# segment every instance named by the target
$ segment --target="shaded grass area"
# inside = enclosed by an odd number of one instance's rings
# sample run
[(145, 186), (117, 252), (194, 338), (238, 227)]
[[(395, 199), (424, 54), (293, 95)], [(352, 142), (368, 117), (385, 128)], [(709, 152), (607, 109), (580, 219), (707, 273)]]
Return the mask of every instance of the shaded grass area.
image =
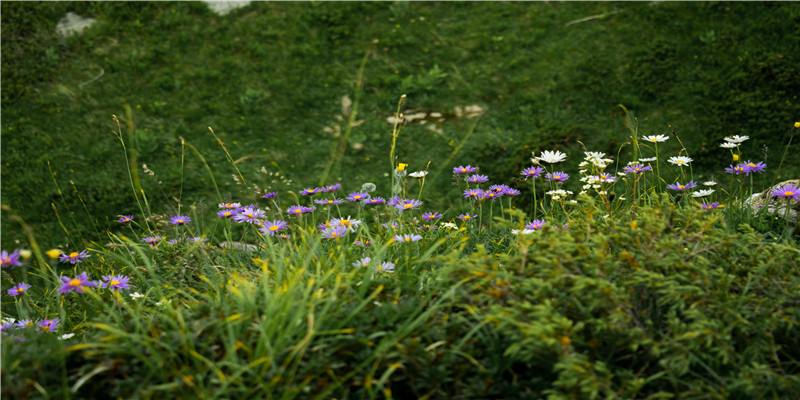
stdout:
[[(800, 8), (793, 3), (336, 3), (256, 3), (220, 18), (200, 3), (2, 3), (2, 150), (2, 201), (31, 224), (43, 245), (82, 248), (84, 241), (98, 240), (118, 213), (133, 213), (136, 205), (128, 190), (123, 153), (113, 133), (112, 113), (120, 117), (130, 149), (156, 174), (152, 178), (135, 166), (156, 212), (174, 211), (179, 200), (200, 207), (218, 201), (204, 165), (190, 152), (185, 157), (186, 173), (181, 175), (181, 137), (202, 151), (224, 193), (237, 190), (232, 169), (207, 127), (212, 127), (246, 176), (259, 176), (241, 189), (241, 200), (256, 199), (258, 189), (293, 190), (316, 185), (340, 139), (323, 129), (341, 123), (341, 96), (353, 97), (359, 62), (368, 54), (357, 118), (364, 123), (353, 129), (343, 161), (333, 168), (327, 183), (341, 181), (354, 190), (375, 177), (374, 170), (391, 171), (387, 155), (392, 127), (385, 122), (404, 93), (407, 108), (452, 114), (456, 108), (476, 103), (486, 110), (468, 143), (457, 153), (458, 160), (479, 165), (492, 176), (516, 176), (534, 150), (559, 149), (577, 155), (580, 140), (590, 149), (615, 155), (628, 136), (620, 103), (640, 117), (641, 132), (666, 134), (671, 124), (697, 161), (696, 172), (707, 175), (728, 164), (729, 153), (715, 146), (724, 135), (750, 134), (756, 148), (767, 147), (767, 164), (778, 163), (789, 127), (800, 112), (797, 102)], [(425, 126), (410, 123), (398, 139), (398, 158), (418, 171), (430, 160), (433, 172), (451, 156), (474, 122), (450, 117), (436, 134)], [(98, 24), (81, 35), (64, 40), (55, 37), (54, 26), (67, 10), (98, 19)], [(431, 177), (428, 204), (444, 206), (456, 191), (447, 174)], [(4, 217), (2, 247), (11, 249), (20, 238), (18, 224)], [(797, 162), (782, 169), (782, 179), (798, 175)], [(388, 175), (376, 184), (385, 189), (390, 184)], [(668, 145), (677, 155), (677, 142)]]

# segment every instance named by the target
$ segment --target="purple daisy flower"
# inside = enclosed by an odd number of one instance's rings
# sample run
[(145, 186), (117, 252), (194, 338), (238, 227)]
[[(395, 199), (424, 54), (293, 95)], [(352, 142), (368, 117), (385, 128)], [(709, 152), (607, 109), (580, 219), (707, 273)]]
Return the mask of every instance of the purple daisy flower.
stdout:
[(220, 209), (237, 209), (241, 208), (241, 204), (239, 203), (220, 203), (219, 206)]
[(364, 240), (366, 241), (359, 240), (357, 240), (353, 242), (354, 245), (359, 246), (368, 246), (372, 244), (370, 240)]
[(369, 197), (368, 193), (364, 192), (352, 192), (346, 198), (347, 200), (355, 202), (362, 201), (369, 198)]
[(397, 242), (407, 242), (405, 243), (417, 241), (422, 239), (422, 236), (414, 234), (406, 234), (402, 235), (398, 235), (394, 236), (393, 240)]
[(749, 172), (756, 172), (760, 173), (765, 171), (767, 165), (763, 162), (753, 163), (753, 162), (749, 160), (739, 165), (743, 165), (746, 170), (745, 172), (749, 174)]
[(701, 206), (703, 209), (710, 210), (720, 207), (720, 203), (718, 202), (715, 202), (711, 203), (702, 203)]
[(402, 225), (398, 222), (393, 222), (389, 223), (384, 223), (383, 226), (387, 229), (396, 230), (402, 227)]
[(792, 198), (796, 201), (800, 201), (800, 188), (792, 183), (791, 183), (780, 186), (772, 191), (772, 196), (775, 197)]
[(736, 165), (731, 165), (724, 170), (728, 173), (738, 175), (742, 173), (748, 174), (747, 173), (749, 172), (745, 167), (743, 164), (738, 164)]
[(109, 275), (102, 277), (103, 282), (101, 283), (101, 287), (113, 290), (115, 289), (119, 291), (123, 289), (128, 290), (131, 288), (128, 284), (130, 278), (126, 276), (118, 275)]
[(260, 218), (263, 218), (265, 215), (265, 211), (258, 209), (251, 205), (251, 206), (246, 207), (233, 217), (233, 220), (239, 223), (247, 222), (254, 224), (260, 224)]
[(373, 197), (363, 202), (368, 205), (382, 204), (386, 202), (382, 197)]
[(411, 199), (404, 199), (406, 200), (402, 200), (402, 202), (395, 205), (395, 208), (399, 209), (402, 211), (414, 209), (418, 209), (423, 203), (423, 202), (417, 200)]
[(294, 206), (289, 207), (286, 211), (287, 214), (294, 215), (299, 215), (313, 211), (314, 209), (310, 207), (302, 206), (298, 205), (294, 205)]
[(477, 167), (473, 167), (470, 165), (465, 166), (467, 167), (461, 166), (457, 167), (453, 169), (453, 173), (456, 174), (463, 174), (475, 172), (477, 169)]
[(87, 251), (88, 250), (84, 250), (80, 252), (72, 252), (69, 254), (62, 254), (59, 259), (62, 262), (68, 262), (72, 264), (81, 263), (85, 259), (90, 257)]
[(7, 330), (8, 330), (13, 327), (16, 327), (16, 325), (14, 322), (10, 322), (8, 323), (7, 323), (0, 325), (0, 332), (4, 332)]
[(85, 271), (75, 277), (70, 279), (69, 277), (63, 276), (61, 277), (61, 281), (65, 284), (58, 289), (61, 295), (65, 295), (71, 291), (74, 291), (78, 293), (85, 293), (84, 288), (87, 287), (94, 287), (98, 286), (98, 282), (90, 281)]
[(546, 221), (542, 220), (533, 220), (533, 221), (525, 225), (525, 229), (533, 230), (537, 230), (542, 228), (546, 225)]
[(177, 215), (177, 216), (172, 217), (170, 221), (173, 225), (182, 225), (191, 222), (191, 218), (188, 216)]
[(694, 181), (690, 181), (690, 182), (684, 185), (679, 182), (674, 183), (676, 184), (667, 185), (667, 188), (678, 191), (682, 191), (687, 190), (693, 188), (697, 186), (697, 183)]
[(31, 327), (35, 326), (35, 322), (29, 319), (22, 319), (24, 320), (17, 321), (14, 325), (19, 328), (24, 328)]
[(355, 232), (355, 228), (361, 224), (361, 220), (353, 219), (349, 216), (346, 218), (334, 218), (330, 221), (332, 226), (339, 226), (343, 227), (347, 229), (351, 232)]
[(329, 192), (334, 191), (341, 188), (341, 184), (337, 184), (339, 183), (327, 186), (326, 186), (320, 189), (323, 192)]
[(483, 190), (475, 188), (476, 189), (469, 189), (465, 190), (463, 194), (465, 198), (471, 198), (478, 199), (483, 198), (485, 192)]
[(501, 192), (505, 195), (514, 196), (521, 194), (521, 192), (520, 191), (506, 186), (503, 190), (503, 192)]
[(179, 239), (175, 238), (177, 239), (171, 239), (166, 242), (168, 244), (173, 245), (178, 243)]
[(143, 237), (142, 241), (153, 246), (157, 245), (162, 239), (163, 241), (163, 237), (159, 235), (155, 235), (157, 236), (147, 237)]
[(41, 333), (52, 333), (57, 331), (59, 327), (60, 322), (60, 318), (56, 318), (52, 320), (44, 319), (37, 323), (38, 328)]
[(14, 286), (7, 291), (8, 295), (15, 296), (23, 294), (26, 291), (32, 287), (28, 284), (23, 282), (20, 282), (20, 283), (15, 286)]
[(217, 215), (224, 218), (229, 218), (233, 217), (238, 214), (238, 210), (228, 209), (224, 209), (217, 212)]
[(560, 172), (547, 173), (545, 177), (546, 179), (550, 181), (554, 181), (562, 183), (568, 179), (569, 175), (563, 172), (558, 171)]
[(503, 196), (503, 192), (488, 191), (484, 193), (483, 198), (486, 198), (494, 200), (493, 201)]
[(475, 215), (471, 215), (468, 213), (464, 214), (462, 214), (457, 217), (457, 218), (462, 220), (464, 221), (468, 221), (472, 220), (476, 217)]
[(500, 185), (493, 185), (489, 187), (489, 191), (497, 192), (498, 193), (502, 193), (507, 189), (512, 189), (506, 185), (502, 184), (498, 184)]
[(277, 196), (279, 194), (276, 192), (269, 192), (261, 196), (262, 198), (267, 199), (273, 198)]
[(4, 267), (15, 266), (20, 266), (22, 265), (20, 261), (19, 262), (20, 254), (18, 250), (13, 251), (10, 255), (6, 250), (0, 252), (0, 266), (4, 268)]
[(268, 221), (264, 222), (263, 226), (259, 230), (262, 234), (266, 235), (275, 236), (275, 234), (284, 229), (288, 226), (288, 222), (281, 220), (275, 220), (273, 221)]
[(340, 238), (345, 236), (348, 232), (347, 228), (341, 226), (338, 227), (333, 227), (323, 232), (323, 237), (327, 239), (332, 239), (336, 241)]
[(425, 225), (418, 226), (417, 229), (420, 230), (429, 230), (436, 229), (440, 228), (436, 225), (424, 224)]
[(320, 199), (314, 200), (314, 203), (321, 205), (336, 205), (341, 204), (344, 202), (343, 200), (334, 198), (335, 199)]
[(310, 189), (312, 188), (306, 188), (299, 192), (302, 194), (305, 195), (309, 195), (317, 193), (321, 191), (321, 189), (317, 187), (317, 188)]
[(544, 171), (545, 170), (541, 167), (535, 166), (531, 166), (531, 167), (524, 169), (521, 174), (526, 177), (525, 178), (525, 179), (530, 178), (536, 178), (540, 176)]
[(376, 271), (379, 272), (386, 272), (390, 273), (394, 272), (395, 265), (394, 263), (383, 261), (380, 265), (376, 266)]
[(625, 166), (624, 171), (626, 174), (631, 173), (641, 173), (647, 171), (652, 171), (651, 167), (649, 166), (644, 166), (641, 164), (635, 164), (633, 165)]
[(133, 216), (124, 215), (120, 217), (117, 222), (122, 223), (127, 223), (132, 222), (134, 218)]
[(426, 221), (430, 221), (432, 219), (437, 219), (442, 217), (443, 215), (437, 212), (428, 212), (423, 214), (422, 215), (422, 219), (423, 217)]
[(486, 182), (489, 180), (487, 176), (483, 175), (476, 174), (466, 178), (467, 183), (468, 182), (473, 183), (481, 183)]
[(358, 261), (355, 262), (351, 265), (358, 267), (364, 267), (368, 266), (371, 260), (371, 258), (369, 257), (365, 257), (363, 258), (362, 258)]
[(616, 177), (608, 175), (604, 173), (602, 173), (594, 177), (597, 181), (602, 182), (612, 182), (616, 181)]

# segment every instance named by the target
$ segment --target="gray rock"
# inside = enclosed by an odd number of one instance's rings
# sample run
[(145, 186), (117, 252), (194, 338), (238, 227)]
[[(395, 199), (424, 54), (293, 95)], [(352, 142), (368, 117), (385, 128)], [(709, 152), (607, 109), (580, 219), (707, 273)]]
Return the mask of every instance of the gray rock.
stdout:
[(793, 221), (798, 221), (800, 218), (800, 203), (792, 199), (788, 200), (789, 208), (787, 216), (787, 199), (780, 197), (773, 197), (772, 192), (779, 187), (788, 184), (793, 184), (800, 187), (800, 180), (796, 179), (786, 181), (779, 183), (768, 189), (760, 193), (753, 194), (746, 202), (755, 212), (765, 209), (770, 213), (774, 213), (776, 217), (786, 218)]

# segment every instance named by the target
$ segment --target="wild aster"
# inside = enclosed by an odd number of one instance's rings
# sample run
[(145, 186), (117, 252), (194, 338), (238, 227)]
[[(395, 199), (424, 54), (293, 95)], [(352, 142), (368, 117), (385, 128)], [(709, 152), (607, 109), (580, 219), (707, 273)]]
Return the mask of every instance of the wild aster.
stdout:
[(398, 235), (394, 236), (393, 240), (397, 242), (407, 242), (405, 243), (417, 241), (422, 239), (422, 236), (413, 234), (406, 234), (402, 235)]
[(559, 182), (562, 183), (566, 181), (569, 177), (569, 175), (563, 172), (555, 172), (551, 173), (547, 173), (545, 177), (546, 180)]
[(733, 142), (724, 142), (719, 146), (722, 148), (730, 149), (738, 147), (738, 144)]
[(364, 240), (366, 241), (359, 240), (357, 240), (353, 242), (354, 245), (359, 246), (367, 246), (372, 244), (370, 240)]
[(332, 198), (334, 199), (320, 199), (314, 200), (315, 205), (316, 204), (323, 205), (335, 205), (342, 204), (344, 201), (340, 199)]
[(352, 264), (353, 266), (360, 267), (367, 267), (371, 261), (371, 258), (369, 257), (364, 257), (357, 261)]
[(743, 173), (747, 174), (748, 170), (747, 172), (743, 164), (738, 164), (736, 165), (729, 165), (731, 166), (725, 168), (725, 171), (729, 173), (739, 175), (739, 174)]
[(162, 236), (158, 235), (156, 236), (150, 237), (146, 237), (142, 238), (142, 241), (153, 246), (154, 246), (160, 242), (163, 238)]
[(90, 281), (85, 271), (75, 277), (70, 279), (70, 278), (62, 275), (61, 280), (64, 284), (58, 290), (62, 296), (72, 291), (79, 293), (85, 293), (84, 288), (87, 287), (94, 287), (98, 286), (98, 282)]
[(418, 226), (417, 229), (420, 230), (425, 230), (438, 229), (438, 226), (436, 225), (424, 224), (425, 225)]
[(395, 231), (403, 226), (400, 223), (395, 221), (396, 222), (386, 223), (385, 223), (381, 225), (387, 229), (387, 230), (390, 229)]
[(473, 183), (481, 183), (486, 182), (489, 180), (487, 176), (483, 175), (476, 174), (466, 178), (467, 183), (468, 182)]
[(121, 290), (123, 289), (128, 290), (131, 288), (128, 284), (130, 278), (126, 276), (118, 275), (109, 275), (107, 276), (102, 276), (102, 280), (101, 287), (113, 290)]
[(356, 228), (363, 222), (357, 219), (352, 219), (348, 214), (348, 218), (333, 218), (330, 223), (334, 226), (339, 226), (345, 228), (351, 232), (355, 232), (355, 228)]
[(539, 157), (535, 157), (534, 160), (542, 162), (546, 162), (552, 164), (562, 162), (567, 158), (566, 154), (559, 151), (554, 151), (545, 150)]
[(336, 184), (325, 186), (321, 188), (320, 189), (321, 192), (329, 192), (334, 191), (340, 188), (341, 188), (341, 184), (337, 184), (339, 183)]
[(699, 190), (693, 193), (692, 192), (692, 197), (696, 197), (696, 198), (709, 196), (710, 195), (714, 193), (716, 191), (713, 189), (707, 189), (703, 190)]
[(72, 264), (81, 263), (85, 259), (90, 257), (87, 251), (88, 250), (84, 250), (80, 252), (72, 252), (69, 254), (64, 254), (58, 259), (62, 262), (68, 262)]
[(191, 222), (191, 218), (188, 216), (177, 215), (179, 216), (172, 217), (170, 221), (172, 224), (177, 225), (182, 225)]
[(304, 213), (304, 209), (305, 207), (298, 205), (294, 205), (287, 208), (286, 213), (290, 215), (300, 215)]
[(533, 230), (537, 230), (542, 228), (546, 225), (546, 221), (542, 220), (533, 220), (533, 221), (525, 225), (525, 229)]
[(44, 319), (37, 323), (40, 332), (45, 333), (52, 333), (57, 331), (59, 327), (60, 322), (60, 318), (56, 318), (52, 320)]
[(220, 203), (219, 206), (220, 209), (236, 209), (241, 208), (241, 204), (239, 203)]
[[(519, 190), (511, 188), (506, 186), (507, 187), (503, 188), (502, 194), (512, 196), (516, 196), (522, 193)], [(506, 185), (501, 185), (504, 186)]]
[(177, 244), (179, 240), (177, 238), (175, 239), (171, 239), (166, 242), (168, 244), (172, 245)]
[(465, 190), (463, 194), (465, 198), (471, 198), (478, 199), (483, 198), (485, 192), (483, 190), (475, 188), (476, 189), (469, 189)]
[(288, 226), (288, 222), (281, 220), (276, 220), (272, 221), (265, 221), (262, 226), (259, 230), (262, 234), (266, 235), (275, 236), (275, 234), (284, 229)]
[(503, 192), (488, 191), (484, 193), (483, 197), (486, 198), (490, 199), (495, 200), (503, 196)]
[(7, 291), (8, 295), (15, 296), (23, 294), (26, 291), (32, 287), (28, 284), (23, 282), (20, 282), (20, 283), (15, 286), (14, 286)]
[(404, 201), (404, 199), (398, 196), (394, 196), (388, 200), (387, 203), (388, 206), (394, 207), (400, 204)]
[(368, 199), (369, 197), (368, 193), (364, 192), (352, 192), (345, 198), (348, 200), (354, 202), (362, 201)]
[(263, 210), (255, 208), (254, 206), (249, 206), (241, 210), (237, 215), (233, 216), (233, 220), (239, 223), (247, 222), (254, 224), (260, 224), (260, 219), (265, 217), (265, 213)]
[(309, 195), (317, 193), (321, 191), (321, 189), (319, 188), (306, 188), (300, 191), (300, 193), (304, 195)]
[(467, 213), (468, 214), (462, 214), (457, 217), (457, 218), (462, 220), (465, 221), (469, 221), (475, 218), (475, 215), (471, 215)]
[(16, 327), (16, 324), (13, 322), (5, 322), (7, 323), (2, 323), (2, 325), (0, 325), (0, 332), (4, 332), (8, 330), (13, 327)]
[(11, 266), (20, 266), (22, 265), (19, 260), (20, 254), (18, 250), (13, 251), (10, 255), (6, 250), (0, 252), (0, 266), (4, 268)]
[(474, 167), (470, 165), (465, 166), (460, 166), (453, 169), (453, 173), (456, 174), (464, 174), (471, 173), (477, 171), (477, 167)]
[(608, 175), (604, 173), (602, 173), (594, 177), (596, 180), (600, 182), (614, 182), (616, 179), (616, 177)]
[(753, 163), (753, 162), (749, 160), (741, 164), (746, 169), (746, 173), (753, 172), (760, 172), (758, 173), (764, 172), (766, 168), (766, 164), (763, 162)]
[(718, 202), (714, 202), (712, 203), (702, 203), (701, 206), (704, 209), (709, 210), (718, 208), (720, 205), (720, 203)]
[(387, 201), (381, 197), (372, 197), (365, 201), (364, 204), (370, 205), (381, 204), (385, 203)]
[(693, 159), (685, 156), (673, 156), (668, 159), (668, 162), (672, 164), (677, 165), (681, 167), (687, 165), (693, 161)]
[(422, 218), (426, 220), (426, 221), (430, 221), (432, 219), (437, 219), (442, 217), (443, 215), (437, 212), (428, 212), (423, 214), (422, 213)]
[(261, 196), (262, 198), (267, 199), (273, 198), (277, 196), (279, 194), (276, 192), (269, 192)]
[(418, 209), (423, 203), (423, 202), (417, 200), (411, 199), (406, 199), (399, 203), (394, 207), (401, 210), (402, 211), (414, 209)]
[(694, 181), (690, 181), (689, 183), (685, 184), (685, 185), (678, 182), (674, 183), (676, 184), (667, 185), (667, 188), (678, 191), (682, 191), (687, 190), (693, 188), (697, 186), (697, 183)]
[(743, 135), (742, 136), (736, 135), (732, 135), (734, 136), (725, 137), (724, 140), (731, 143), (740, 144), (745, 141), (749, 139), (749, 136)]
[(337, 240), (342, 237), (344, 237), (347, 233), (347, 228), (340, 226), (338, 227), (333, 227), (323, 232), (323, 237), (327, 239), (332, 239), (336, 241)]
[(796, 201), (800, 201), (800, 188), (792, 183), (790, 183), (781, 186), (773, 190), (772, 195), (774, 197), (792, 198)]
[(224, 209), (217, 212), (217, 215), (224, 218), (230, 218), (238, 214), (238, 210), (228, 209)]
[(122, 223), (127, 223), (132, 222), (134, 218), (133, 216), (124, 215), (120, 217), (117, 222)]
[(390, 273), (394, 272), (395, 265), (394, 263), (383, 261), (380, 265), (376, 266), (376, 271), (379, 272), (386, 272)]
[(532, 166), (530, 167), (525, 169), (520, 173), (525, 177), (526, 181), (529, 178), (536, 178), (540, 176), (544, 171), (545, 170), (541, 167), (537, 166)]
[(635, 165), (630, 165), (625, 167), (624, 170), (625, 173), (632, 173), (636, 174), (637, 173), (641, 173), (647, 171), (652, 171), (651, 167), (649, 166), (644, 166), (641, 164), (633, 164)]
[(428, 171), (418, 171), (409, 174), (410, 177), (418, 178), (422, 178), (426, 176), (428, 173)]
[(655, 143), (659, 142), (663, 142), (668, 141), (669, 137), (665, 135), (652, 135), (648, 136), (643, 136), (642, 138), (643, 140)]
[(31, 327), (35, 326), (35, 322), (29, 319), (22, 319), (24, 320), (17, 321), (14, 325), (19, 328), (24, 328)]
[(488, 191), (496, 192), (498, 193), (502, 193), (504, 188), (509, 187), (505, 185), (493, 185), (489, 187)]

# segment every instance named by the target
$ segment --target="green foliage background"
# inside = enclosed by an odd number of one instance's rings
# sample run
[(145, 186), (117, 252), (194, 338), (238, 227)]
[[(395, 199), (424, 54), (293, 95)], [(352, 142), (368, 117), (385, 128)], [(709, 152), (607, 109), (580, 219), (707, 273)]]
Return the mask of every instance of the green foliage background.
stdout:
[[(255, 201), (255, 191), (238, 189), (230, 177), (234, 172), (207, 127), (214, 128), (251, 184), (285, 190), (317, 185), (338, 141), (322, 129), (336, 123), (342, 95), (353, 96), (360, 61), (368, 54), (358, 117), (365, 123), (354, 129), (345, 156), (326, 183), (342, 180), (346, 189), (356, 190), (362, 182), (373, 181), (384, 195), (390, 179), (374, 171), (389, 171), (390, 117), (401, 94), (407, 94), (406, 108), (451, 113), (455, 107), (477, 104), (486, 109), (471, 139), (453, 162), (477, 165), (499, 183), (511, 184), (534, 150), (557, 149), (577, 155), (582, 141), (588, 149), (615, 154), (628, 137), (620, 103), (640, 117), (640, 130), (647, 134), (668, 134), (668, 124), (683, 138), (699, 175), (719, 174), (730, 156), (716, 144), (728, 134), (750, 134), (752, 149), (766, 148), (768, 152), (749, 156), (775, 166), (788, 139), (789, 126), (800, 116), (798, 68), (800, 57), (800, 9), (795, 3), (662, 2), (604, 3), (256, 3), (225, 16), (214, 15), (203, 3), (91, 2), (2, 2), (2, 202), (28, 222), (43, 245), (84, 248), (83, 240), (98, 240), (117, 215), (134, 213), (122, 149), (113, 134), (112, 113), (121, 118), (128, 144), (157, 175), (154, 179), (138, 171), (157, 212), (173, 212), (180, 190), (181, 136), (204, 154), (224, 192), (234, 192), (235, 201)], [(419, 125), (409, 125), (399, 139), (397, 155), (415, 171), (431, 161), (431, 171), (452, 166), (443, 164), (473, 122), (449, 118), (438, 135)], [(184, 203), (203, 205), (218, 201), (199, 158), (188, 152), (182, 189)], [(55, 33), (55, 24), (69, 10), (99, 22), (81, 35), (59, 40)], [(456, 192), (445, 174), (431, 177), (428, 205), (443, 205)], [(22, 237), (18, 223), (2, 218), (2, 248), (12, 249)], [(294, 183), (290, 186), (272, 185), (271, 178), (255, 171), (283, 172)], [(798, 176), (798, 163), (788, 163), (779, 179)], [(131, 106), (131, 119), (126, 118), (124, 104)], [(673, 140), (666, 148), (679, 151)], [(102, 78), (86, 84), (102, 71)]]

